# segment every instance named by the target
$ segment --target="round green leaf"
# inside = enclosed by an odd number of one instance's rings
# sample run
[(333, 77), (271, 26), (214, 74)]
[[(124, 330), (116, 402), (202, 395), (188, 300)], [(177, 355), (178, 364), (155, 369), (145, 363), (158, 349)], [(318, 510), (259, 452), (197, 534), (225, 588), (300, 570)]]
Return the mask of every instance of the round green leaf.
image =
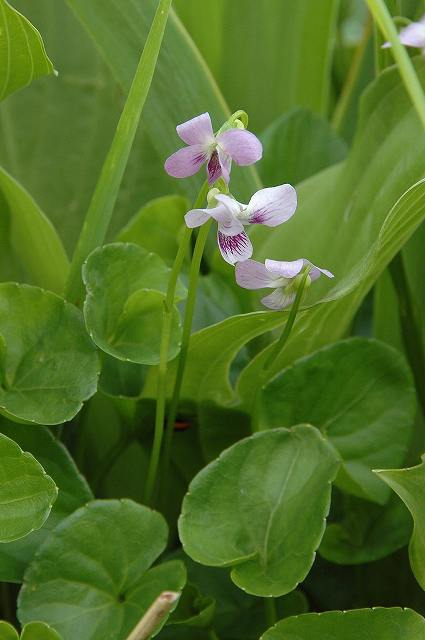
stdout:
[(388, 468), (402, 463), (408, 450), (416, 409), (416, 399), (412, 377), (402, 355), (392, 348), (375, 340), (355, 338), (336, 343), (297, 361), (272, 380), (265, 389), (261, 398), (261, 421), (264, 428), (282, 427), (305, 422), (313, 424), (322, 431), (340, 453), (343, 463), (336, 483), (342, 490), (384, 505), (390, 494), (371, 471), (375, 468)]
[(392, 488), (403, 501), (411, 513), (414, 521), (414, 527), (409, 546), (409, 553), (412, 570), (420, 586), (425, 590), (425, 455), (420, 465), (414, 467), (403, 469), (395, 469), (376, 472), (378, 476)]
[(191, 558), (205, 565), (233, 567), (231, 576), (235, 584), (249, 593), (262, 596), (279, 596), (290, 592), (304, 579), (310, 569), (324, 531), (324, 524), (330, 503), (331, 482), (337, 473), (339, 461), (334, 450), (314, 427), (301, 425), (290, 430), (278, 429), (256, 434), (230, 447), (198, 474), (192, 482), (183, 503), (182, 515), (179, 520), (179, 530), (184, 549)]
[(53, 629), (49, 625), (39, 622), (32, 622), (24, 626), (21, 636), (21, 640), (62, 640), (61, 636)]
[(185, 572), (183, 563), (176, 561), (150, 567), (165, 548), (167, 540), (167, 524), (160, 514), (129, 500), (106, 500), (92, 502), (76, 511), (58, 526), (44, 544), (25, 574), (23, 587), (20, 593), (18, 615), (22, 623), (35, 619), (47, 622), (67, 640), (124, 640), (157, 596), (164, 590), (181, 590), (185, 582)]
[(76, 308), (53, 293), (31, 286), (6, 283), (0, 285), (0, 331), (3, 341), (0, 376), (0, 408), (6, 416), (37, 423), (52, 425), (71, 420), (79, 411), (83, 403), (95, 393), (99, 368), (98, 356), (85, 330), (81, 314)]
[(376, 608), (374, 609), (362, 609), (342, 612), (336, 611), (317, 614), (313, 613), (289, 618), (278, 623), (264, 634), (260, 640), (376, 640), (422, 640), (425, 636), (425, 619), (411, 609), (391, 608)]
[(22, 582), (24, 571), (32, 559), (36, 551), (51, 531), (62, 520), (78, 508), (93, 498), (90, 488), (78, 470), (67, 450), (52, 434), (47, 428), (31, 425), (17, 425), (9, 422), (3, 418), (0, 422), (0, 430), (7, 436), (13, 438), (22, 449), (31, 453), (39, 462), (54, 481), (59, 490), (58, 497), (54, 504), (49, 517), (41, 528), (19, 540), (0, 546), (0, 581), (9, 582)]
[(48, 517), (57, 496), (57, 488), (51, 477), (47, 475), (42, 467), (30, 453), (24, 452), (15, 442), (0, 433), (0, 542), (9, 542), (23, 537), (42, 526)]
[[(165, 296), (170, 270), (160, 257), (134, 244), (124, 243), (114, 243), (95, 250), (89, 257), (83, 268), (83, 277), (87, 292), (84, 308), (84, 314), (87, 327), (94, 342), (105, 352), (121, 360), (150, 365), (158, 365)], [(180, 349), (181, 329), (179, 312), (174, 305), (171, 337), (168, 358), (173, 359)], [(182, 299), (185, 294), (184, 287), (178, 286), (176, 300)]]
[(17, 632), (13, 626), (8, 623), (4, 621), (0, 621), (0, 640), (19, 640), (19, 636)]

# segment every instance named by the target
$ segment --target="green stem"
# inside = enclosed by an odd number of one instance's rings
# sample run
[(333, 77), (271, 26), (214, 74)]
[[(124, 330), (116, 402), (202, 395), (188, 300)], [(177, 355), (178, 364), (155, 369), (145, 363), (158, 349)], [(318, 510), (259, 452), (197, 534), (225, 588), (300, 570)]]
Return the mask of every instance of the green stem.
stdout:
[(343, 125), (359, 75), (364, 57), (372, 30), (373, 23), (369, 15), (365, 25), (361, 41), (355, 51), (352, 60), (346, 79), (332, 117), (332, 125), (337, 132), (341, 132)]
[(400, 320), (403, 340), (408, 360), (413, 373), (419, 402), (424, 416), (425, 416), (425, 391), (424, 387), (425, 375), (425, 353), (421, 328), (421, 324), (419, 320), (419, 313), (412, 295), (407, 277), (402, 254), (398, 253), (389, 265), (389, 270), (398, 299)]
[(122, 113), (109, 151), (107, 155), (88, 210), (73, 257), (65, 293), (67, 299), (75, 303), (81, 303), (83, 295), (83, 287), (81, 275), (81, 269), (84, 261), (91, 252), (103, 243), (108, 229), (124, 173), (136, 133), (141, 115), (151, 84), (165, 29), (172, 0), (159, 0), (158, 6)]
[(425, 98), (422, 87), (415, 72), (413, 65), (405, 48), (400, 42), (398, 34), (390, 14), (385, 4), (384, 0), (366, 0), (370, 10), (375, 20), (382, 32), (384, 36), (391, 44), (392, 53), (399, 69), (402, 80), (416, 110), (420, 120), (425, 128)]
[[(163, 437), (167, 384), (168, 357), (171, 334), (175, 293), (177, 282), (190, 241), (193, 230), (185, 227), (181, 242), (171, 271), (164, 303), (162, 330), (160, 348), (160, 361), (158, 367), (158, 378), (154, 437), (144, 494), (144, 502), (150, 505), (156, 484)], [(205, 181), (193, 206), (194, 209), (199, 208), (205, 200), (209, 185)]]
[(310, 269), (308, 267), (303, 273), (303, 277), (300, 282), (293, 305), (292, 306), (286, 323), (279, 339), (271, 350), (262, 367), (259, 373), (259, 378), (254, 400), (253, 404), (252, 423), (252, 431), (261, 431), (260, 418), (260, 394), (270, 374), (270, 370), (273, 364), (284, 348), (289, 338), (297, 316), (301, 303)]
[(195, 308), (197, 288), (199, 278), (200, 266), (212, 221), (212, 219), (201, 227), (196, 241), (190, 269), (188, 289), (188, 294), (183, 327), (182, 340), (172, 398), (168, 414), (167, 420), (164, 450), (163, 477), (167, 479), (171, 456), (174, 427), (185, 369), (191, 334), (193, 318)]
[(212, 629), (208, 631), (209, 639), (212, 640), (219, 640), (219, 638), (216, 632)]
[(267, 629), (275, 625), (277, 621), (277, 615), (275, 599), (271, 597), (269, 598), (264, 598), (265, 614)]

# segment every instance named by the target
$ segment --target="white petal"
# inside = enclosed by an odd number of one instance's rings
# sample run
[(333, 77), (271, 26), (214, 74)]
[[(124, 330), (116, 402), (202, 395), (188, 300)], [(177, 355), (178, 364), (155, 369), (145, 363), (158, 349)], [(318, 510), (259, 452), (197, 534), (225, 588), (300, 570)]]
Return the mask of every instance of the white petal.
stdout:
[(296, 293), (286, 294), (284, 288), (280, 287), (267, 296), (261, 299), (262, 304), (267, 307), (274, 310), (279, 310), (287, 307), (291, 305), (295, 299)]
[(297, 194), (295, 188), (288, 184), (262, 189), (253, 195), (247, 207), (247, 212), (249, 215), (249, 222), (252, 224), (263, 224), (273, 227), (289, 220), (295, 212), (297, 207)]
[(409, 25), (401, 30), (399, 36), (401, 43), (406, 46), (421, 48), (425, 47), (425, 25), (420, 22), (414, 22)]
[(204, 113), (195, 117), (188, 121), (181, 124), (176, 127), (177, 132), (179, 136), (186, 144), (191, 145), (199, 144), (202, 145), (208, 145), (214, 143), (214, 137), (210, 115), (208, 113)]
[(248, 289), (258, 289), (276, 286), (276, 280), (281, 278), (278, 276), (274, 276), (268, 271), (263, 263), (248, 259), (242, 262), (237, 262), (235, 270), (236, 281), (239, 286)]
[(197, 209), (191, 210), (185, 215), (185, 222), (187, 227), (192, 228), (198, 227), (205, 223), (210, 217), (207, 209)]
[(245, 231), (243, 230), (239, 233), (235, 235), (228, 235), (222, 232), (219, 227), (217, 234), (217, 238), (218, 244), (221, 254), (225, 261), (232, 265), (249, 259), (252, 255), (253, 250), (252, 245)]
[(271, 273), (278, 275), (282, 277), (290, 279), (296, 277), (301, 271), (305, 263), (304, 259), (300, 259), (293, 261), (279, 261), (268, 259), (266, 259), (265, 262), (266, 269)]

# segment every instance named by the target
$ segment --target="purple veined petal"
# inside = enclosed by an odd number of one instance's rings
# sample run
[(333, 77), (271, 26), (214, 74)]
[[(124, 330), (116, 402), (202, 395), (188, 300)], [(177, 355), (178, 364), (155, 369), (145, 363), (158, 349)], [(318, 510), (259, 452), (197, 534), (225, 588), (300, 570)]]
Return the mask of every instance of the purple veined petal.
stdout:
[(306, 263), (305, 259), (300, 259), (293, 261), (279, 261), (268, 259), (266, 259), (265, 262), (266, 269), (271, 273), (286, 278), (291, 279), (295, 277), (299, 274)]
[(195, 145), (199, 144), (205, 146), (214, 143), (214, 135), (211, 120), (209, 113), (204, 113), (191, 119), (177, 126), (176, 130), (180, 138), (188, 145)]
[(253, 250), (252, 244), (244, 230), (235, 235), (228, 235), (222, 232), (219, 227), (217, 234), (217, 238), (218, 244), (221, 254), (225, 261), (232, 265), (247, 260), (252, 256)]
[(217, 138), (217, 142), (223, 151), (228, 155), (239, 165), (244, 166), (252, 164), (261, 159), (262, 155), (262, 144), (254, 134), (246, 130), (233, 128), (223, 132)]
[(255, 193), (248, 204), (247, 211), (249, 215), (249, 222), (252, 224), (263, 224), (272, 227), (276, 226), (290, 219), (296, 211), (297, 205), (297, 194), (295, 188), (288, 184), (262, 189)]
[(210, 216), (207, 209), (195, 209), (191, 210), (184, 216), (186, 225), (189, 228), (193, 228), (198, 227), (202, 225), (209, 220)]
[(211, 185), (215, 183), (218, 179), (222, 177), (224, 178), (223, 169), (217, 150), (215, 149), (212, 153), (208, 161), (207, 168), (208, 183)]
[(194, 175), (205, 162), (209, 158), (204, 148), (200, 145), (193, 145), (191, 146), (185, 147), (172, 154), (166, 161), (164, 166), (167, 173), (172, 176), (178, 178), (184, 178)]
[(286, 294), (284, 288), (281, 287), (276, 289), (270, 294), (261, 299), (262, 304), (270, 309), (275, 310), (280, 310), (285, 308), (291, 305), (295, 299), (296, 293)]
[(276, 287), (276, 280), (281, 278), (278, 276), (274, 276), (268, 271), (263, 263), (248, 259), (242, 262), (238, 262), (236, 265), (235, 272), (236, 281), (238, 285), (246, 289), (252, 289), (250, 290), (272, 287)]

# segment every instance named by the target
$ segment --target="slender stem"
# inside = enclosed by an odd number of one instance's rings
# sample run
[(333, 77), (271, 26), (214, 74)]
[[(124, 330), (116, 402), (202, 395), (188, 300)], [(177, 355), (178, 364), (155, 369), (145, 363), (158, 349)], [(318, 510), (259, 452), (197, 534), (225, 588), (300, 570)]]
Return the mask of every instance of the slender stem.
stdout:
[(124, 173), (136, 133), (141, 115), (151, 84), (165, 29), (172, 0), (159, 0), (157, 9), (122, 113), (109, 151), (107, 155), (88, 210), (73, 257), (65, 293), (68, 300), (75, 303), (80, 303), (83, 295), (83, 287), (81, 275), (81, 269), (84, 261), (91, 251), (103, 243), (108, 229)]
[(372, 32), (373, 22), (369, 14), (364, 29), (362, 38), (354, 53), (350, 67), (344, 84), (340, 96), (333, 113), (332, 120), (332, 125), (338, 133), (341, 131), (359, 75), (366, 50)]
[(425, 390), (424, 386), (425, 376), (425, 353), (418, 310), (411, 292), (407, 277), (402, 254), (398, 253), (389, 265), (389, 270), (397, 296), (399, 305), (399, 312), (403, 341), (409, 363), (413, 373), (419, 402), (421, 406), (424, 417), (425, 415)]
[(216, 632), (212, 629), (210, 630), (209, 631), (209, 640), (220, 640)]
[(296, 319), (297, 314), (301, 303), (310, 269), (308, 268), (303, 272), (303, 276), (298, 287), (295, 299), (290, 311), (288, 319), (284, 327), (281, 335), (279, 339), (271, 350), (262, 367), (259, 373), (259, 379), (253, 403), (252, 422), (252, 431), (261, 431), (260, 419), (260, 395), (266, 382), (273, 364), (285, 346), (289, 338)]
[(167, 616), (180, 594), (176, 592), (171, 592), (164, 591), (160, 595), (154, 602), (134, 629), (127, 638), (127, 640), (149, 640), (154, 632), (162, 621)]
[[(175, 292), (177, 282), (190, 241), (193, 230), (185, 227), (176, 257), (170, 275), (166, 297), (164, 302), (162, 330), (160, 348), (160, 360), (158, 368), (158, 379), (154, 433), (154, 438), (148, 471), (144, 494), (144, 502), (150, 505), (156, 483), (163, 437), (166, 399), (167, 382), (168, 356), (171, 333)], [(199, 208), (205, 200), (208, 189), (208, 183), (204, 182), (193, 206), (194, 209)]]
[(264, 598), (265, 614), (267, 629), (275, 625), (277, 621), (277, 615), (275, 599), (271, 597), (269, 598)]
[(212, 221), (212, 219), (201, 227), (196, 241), (190, 269), (188, 289), (188, 295), (185, 313), (182, 337), (182, 343), (178, 363), (172, 398), (168, 414), (164, 447), (163, 478), (167, 479), (171, 455), (174, 428), (186, 363), (190, 340), (194, 312), (196, 301), (196, 296), (201, 262)]
[(401, 43), (396, 29), (390, 14), (387, 8), (384, 0), (366, 0), (370, 10), (375, 20), (385, 37), (390, 42), (392, 52), (404, 84), (420, 119), (425, 128), (425, 98), (423, 90), (415, 71), (413, 65), (405, 48)]

